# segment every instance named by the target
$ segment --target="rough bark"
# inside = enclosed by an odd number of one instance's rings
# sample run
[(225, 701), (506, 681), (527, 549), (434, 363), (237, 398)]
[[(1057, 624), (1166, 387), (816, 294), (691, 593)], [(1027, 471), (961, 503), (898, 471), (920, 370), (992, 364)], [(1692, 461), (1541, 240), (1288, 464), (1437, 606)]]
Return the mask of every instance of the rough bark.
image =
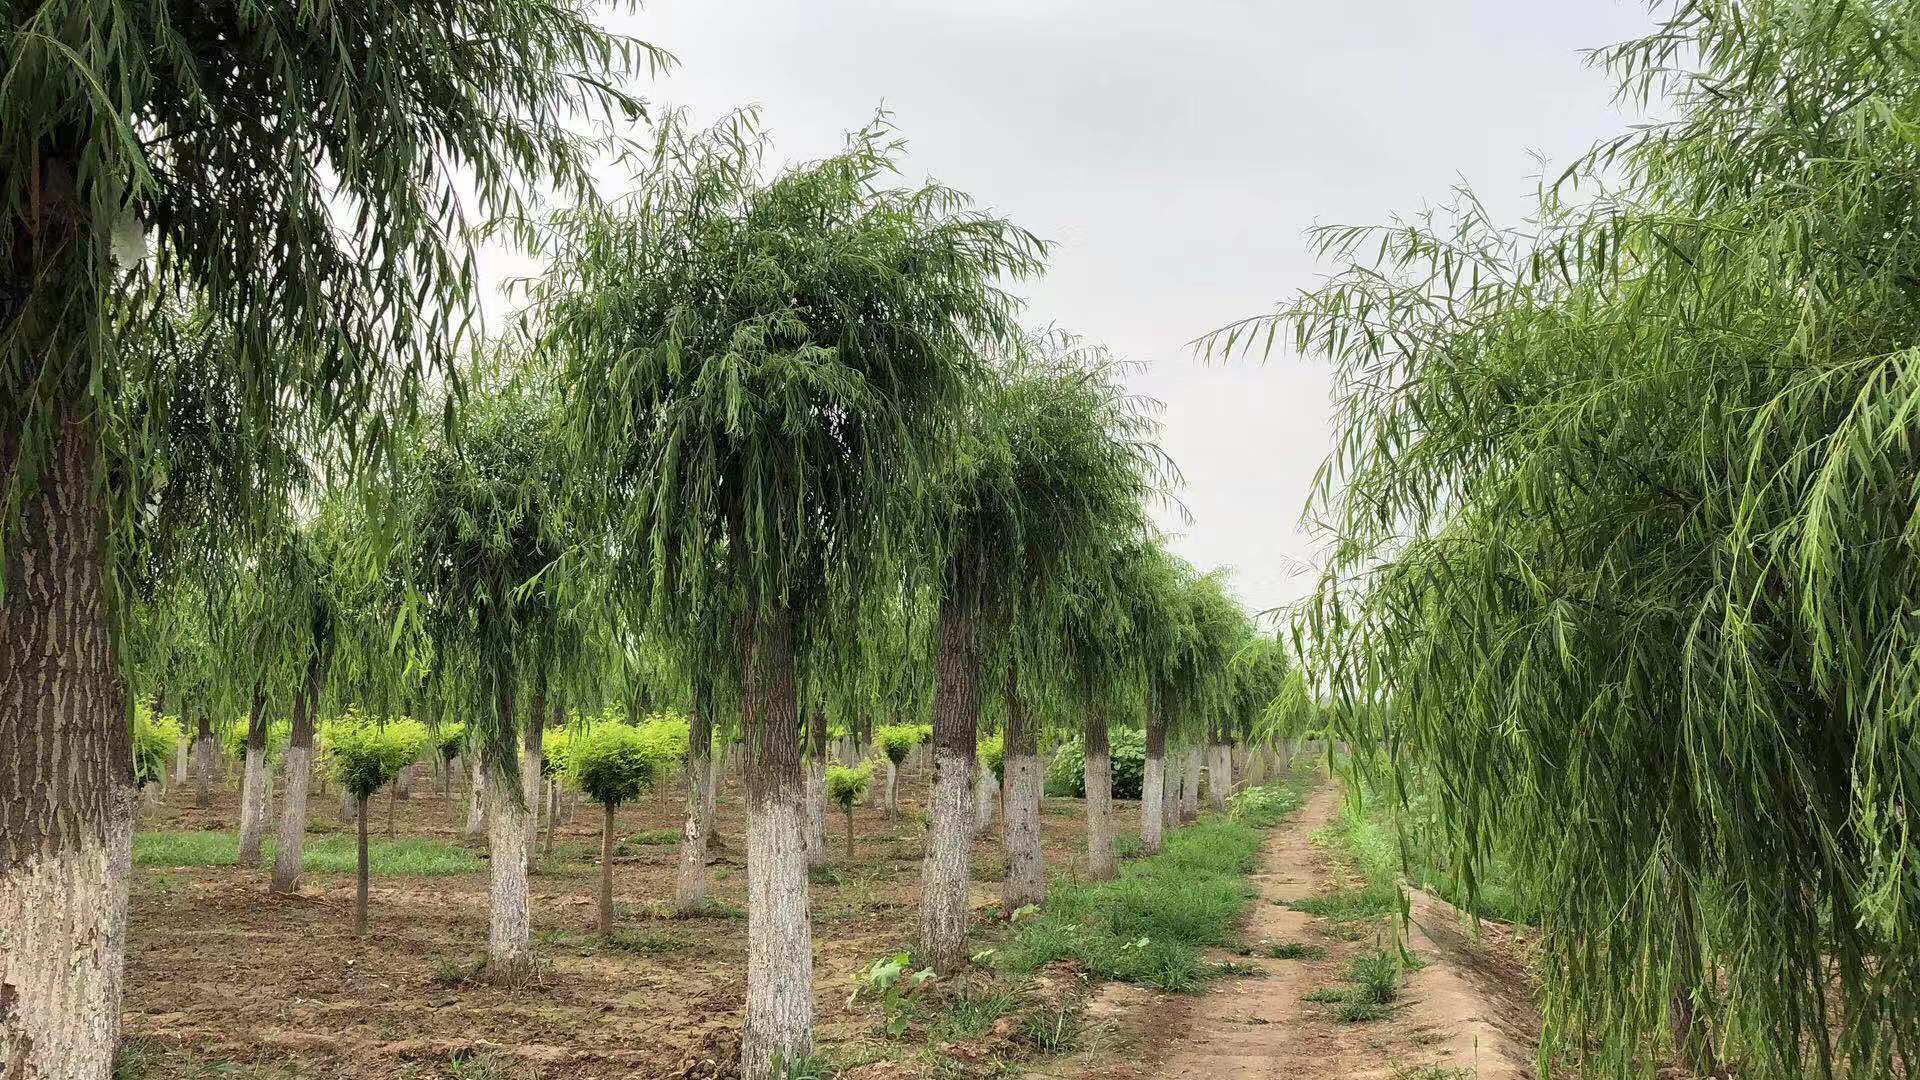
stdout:
[(961, 970), (968, 963), (967, 934), (971, 877), (970, 854), (975, 828), (973, 794), (979, 703), (979, 667), (975, 607), (963, 599), (947, 599), (941, 605), (934, 706), (932, 807), (927, 852), (923, 862), (921, 939), (926, 962), (942, 975)]
[[(133, 820), (137, 798), (131, 767), (128, 695), (114, 651), (106, 593), (105, 510), (92, 470), (96, 436), (90, 421), (55, 418), (51, 448), (23, 488), (16, 522), (0, 552), (0, 595), (0, 1076), (101, 1079), (109, 1075), (119, 1034)], [(12, 432), (0, 432), (0, 484), (24, 466)]]
[(1003, 905), (1009, 912), (1045, 901), (1047, 890), (1045, 859), (1041, 845), (1040, 822), (1041, 797), (1044, 791), (1044, 769), (1037, 752), (1037, 732), (1019, 690), (1017, 674), (1009, 669), (1007, 689), (1007, 715), (1004, 742), (1003, 773), (1004, 777), (1003, 838), (1006, 857), (1006, 875), (1003, 887)]
[(696, 682), (690, 728), (689, 764), (687, 774), (686, 815), (680, 847), (680, 863), (675, 899), (682, 910), (703, 907), (707, 900), (708, 877), (706, 868), (707, 848), (712, 818), (713, 794), (716, 779), (712, 751), (712, 706), (710, 689), (703, 678)]
[(463, 834), (470, 837), (477, 837), (486, 831), (484, 811), (485, 802), (484, 789), (484, 777), (478, 753), (467, 755), (466, 766), (468, 779), (467, 814)]
[(1207, 771), (1209, 804), (1215, 811), (1224, 811), (1227, 806), (1227, 798), (1233, 787), (1231, 764), (1231, 747), (1223, 742), (1215, 742), (1207, 748)]
[(974, 825), (976, 835), (985, 833), (992, 825), (995, 819), (999, 795), (999, 783), (992, 770), (983, 763), (978, 764), (974, 798)]
[(1203, 774), (1203, 753), (1201, 747), (1195, 746), (1184, 750), (1181, 771), (1181, 788), (1180, 809), (1183, 820), (1197, 816), (1199, 809), (1200, 782)]
[(1163, 833), (1179, 827), (1181, 815), (1181, 790), (1183, 783), (1184, 755), (1176, 750), (1170, 750), (1163, 756), (1163, 765), (1165, 772), (1162, 795), (1162, 811)]
[(800, 739), (791, 616), (778, 609), (761, 612), (746, 624), (744, 700), (747, 742), (748, 856), (748, 932), (747, 999), (742, 1039), (743, 1080), (773, 1080), (784, 1063), (796, 1062), (811, 1053), (813, 1020), (812, 948), (806, 858), (805, 815), (806, 787), (800, 761)]
[(314, 738), (318, 697), (322, 689), (325, 669), (323, 656), (317, 651), (309, 657), (304, 683), (294, 702), (288, 747), (283, 758), (287, 779), (271, 889), (277, 893), (297, 892), (301, 875), (306, 827), (308, 795), (312, 772)]
[(1111, 816), (1112, 796), (1112, 780), (1109, 735), (1105, 716), (1099, 709), (1091, 709), (1086, 715), (1083, 734), (1085, 803), (1087, 820), (1088, 878), (1094, 881), (1112, 880), (1117, 872)]
[(173, 776), (173, 784), (184, 784), (189, 777), (191, 757), (191, 740), (176, 744), (175, 766)]
[(525, 810), (524, 825), (528, 835), (525, 853), (529, 873), (531, 873), (538, 849), (540, 809), (543, 803), (544, 733), (547, 710), (545, 679), (537, 679), (524, 731), (521, 780)]
[(204, 809), (211, 807), (211, 792), (214, 776), (216, 748), (212, 731), (210, 718), (203, 714), (198, 718), (193, 746), (193, 765), (195, 789), (195, 808)]
[(613, 897), (612, 886), (613, 876), (612, 867), (615, 827), (615, 806), (611, 802), (603, 806), (601, 857), (601, 870), (598, 900), (598, 930), (603, 937), (611, 935), (613, 928)]
[(492, 762), (485, 770), (490, 861), (489, 904), (489, 933), (485, 975), (490, 982), (510, 986), (524, 983), (531, 970), (531, 954), (528, 867), (530, 835), (528, 826), (529, 808), (522, 790), (517, 790), (502, 763)]
[(1166, 787), (1166, 727), (1164, 719), (1157, 716), (1148, 716), (1145, 733), (1145, 754), (1140, 811), (1140, 834), (1143, 850), (1148, 853), (1157, 852), (1161, 847), (1165, 811), (1164, 806)]
[(897, 814), (897, 803), (896, 798), (898, 773), (899, 768), (889, 757), (886, 761), (886, 778), (883, 808), (890, 818)]
[(261, 857), (263, 841), (271, 811), (271, 780), (266, 761), (268, 734), (265, 694), (256, 690), (250, 706), (243, 772), (237, 861), (239, 865), (249, 867), (257, 865)]

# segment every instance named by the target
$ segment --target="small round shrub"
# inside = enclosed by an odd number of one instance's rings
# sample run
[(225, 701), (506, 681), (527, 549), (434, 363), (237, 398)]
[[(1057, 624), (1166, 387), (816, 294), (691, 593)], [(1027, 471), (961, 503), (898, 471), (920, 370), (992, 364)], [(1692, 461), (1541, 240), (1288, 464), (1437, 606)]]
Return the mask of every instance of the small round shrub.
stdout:
[(932, 735), (930, 726), (926, 726), (924, 737), (922, 733), (922, 725), (881, 725), (874, 729), (874, 742), (888, 760), (897, 766), (903, 764), (911, 751)]
[[(1113, 729), (1109, 734), (1112, 781), (1112, 796), (1117, 799), (1138, 800), (1141, 796), (1144, 775), (1145, 747), (1144, 733), (1129, 729)], [(1047, 795), (1057, 797), (1085, 797), (1085, 765), (1083, 740), (1077, 737), (1062, 745), (1049, 765), (1046, 786)]]
[(469, 727), (463, 722), (454, 722), (440, 725), (434, 733), (435, 746), (443, 761), (450, 762), (465, 752)]
[(566, 775), (576, 787), (591, 800), (604, 806), (613, 807), (632, 801), (648, 789), (660, 771), (660, 764), (653, 752), (648, 739), (639, 728), (617, 723), (598, 725), (569, 740), (565, 758)]
[(334, 776), (346, 791), (356, 798), (368, 798), (397, 777), (401, 771), (418, 760), (431, 739), (424, 725), (407, 718), (396, 718), (382, 723), (355, 714), (329, 727), (328, 754)]
[(867, 762), (851, 768), (834, 765), (828, 765), (826, 776), (828, 798), (843, 809), (849, 809), (865, 799), (871, 787), (873, 776), (872, 762)]
[[(243, 715), (227, 726), (219, 735), (221, 750), (229, 759), (237, 761), (244, 759), (246, 753), (248, 718)], [(269, 720), (267, 735), (266, 751), (268, 763), (277, 762), (291, 739), (291, 722), (287, 719)]]
[(992, 773), (997, 780), (1004, 781), (1004, 740), (1002, 734), (997, 733), (979, 741), (977, 748), (978, 761)]

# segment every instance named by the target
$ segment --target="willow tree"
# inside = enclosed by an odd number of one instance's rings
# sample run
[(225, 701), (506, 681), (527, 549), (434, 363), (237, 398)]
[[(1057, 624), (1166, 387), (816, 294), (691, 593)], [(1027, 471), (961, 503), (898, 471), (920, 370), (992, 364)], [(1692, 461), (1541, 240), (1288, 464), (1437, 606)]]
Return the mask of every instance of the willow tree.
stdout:
[(524, 980), (531, 966), (528, 878), (533, 834), (530, 818), (541, 800), (541, 745), (535, 733), (549, 722), (551, 692), (581, 666), (586, 615), (572, 597), (578, 562), (565, 559), (577, 537), (564, 516), (566, 477), (557, 442), (559, 403), (555, 386), (491, 350), (476, 357), (465, 406), (454, 428), (428, 432), (402, 454), (397, 487), (374, 507), (391, 509), (384, 530), (371, 525), (380, 576), (391, 581), (399, 625), (417, 630), (409, 662), (429, 672), (423, 692), (447, 714), (467, 717), (469, 749), (478, 756), (490, 847), (489, 980), (511, 984)]
[(1500, 230), (1469, 197), (1454, 213), (1320, 236), (1347, 269), (1276, 316), (1301, 347), (1330, 354), (1343, 387), (1340, 443), (1321, 502), (1339, 529), (1338, 556), (1310, 620), (1348, 739), (1378, 748), (1441, 793), (1468, 894), (1498, 845), (1539, 901), (1545, 1051), (1602, 1076), (1641, 1075), (1665, 1054), (1755, 1077), (1900, 1076), (1920, 1057), (1920, 866), (1910, 822), (1920, 791), (1913, 739), (1920, 574), (1913, 411), (1919, 396), (1920, 167), (1911, 122), (1920, 98), (1920, 4), (1813, 0), (1701, 1), (1674, 6), (1656, 35), (1606, 52), (1632, 92), (1658, 91), (1677, 118), (1604, 145), (1565, 177), (1606, 193), (1574, 202), (1546, 189), (1526, 232)]
[(704, 135), (665, 124), (652, 161), (623, 202), (556, 222), (551, 269), (534, 290), (544, 345), (566, 364), (575, 406), (575, 452), (610, 471), (596, 481), (614, 550), (630, 557), (620, 586), (663, 637), (704, 640), (710, 612), (738, 608), (739, 666), (712, 674), (740, 688), (747, 745), (749, 945), (743, 1059), (746, 1076), (759, 1078), (809, 1053), (813, 1007), (795, 636), (819, 637), (858, 606), (862, 592), (898, 581), (931, 459), (949, 446), (960, 400), (974, 379), (974, 339), (1007, 335), (1014, 305), (993, 283), (1034, 269), (1041, 245), (1003, 220), (970, 210), (963, 196), (944, 187), (887, 188), (901, 149), (884, 119), (851, 136), (842, 154), (767, 176), (760, 163), (764, 144), (738, 119)]
[(281, 501), (252, 482), (261, 474), (254, 451), (290, 429), (329, 430), (345, 456), (367, 461), (453, 337), (472, 275), (453, 216), (464, 178), (476, 178), (479, 214), (518, 213), (523, 192), (551, 183), (584, 188), (592, 148), (567, 123), (584, 108), (635, 103), (612, 89), (650, 53), (597, 27), (584, 4), (463, 0), (413, 7), (352, 0), (321, 5), (208, 5), (177, 0), (12, 4), (0, 23), (0, 237), (0, 553), (0, 742), (12, 748), (0, 770), (0, 947), (9, 1007), (0, 1011), (0, 1058), (46, 1076), (106, 1076), (117, 1037), (133, 801), (126, 678), (116, 659), (131, 542), (178, 450), (157, 436), (181, 388), (119, 347), (185, 293), (228, 332), (233, 348), (209, 351), (193, 377), (235, 403), (233, 437), (215, 460), (234, 493), (232, 528)]

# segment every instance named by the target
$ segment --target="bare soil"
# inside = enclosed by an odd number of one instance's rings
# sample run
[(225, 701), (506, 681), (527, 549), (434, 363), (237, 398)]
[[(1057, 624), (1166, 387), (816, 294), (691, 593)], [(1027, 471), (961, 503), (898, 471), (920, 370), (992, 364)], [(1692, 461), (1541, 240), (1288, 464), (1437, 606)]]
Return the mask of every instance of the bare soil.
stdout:
[[(1089, 1018), (1105, 1023), (1111, 1036), (1094, 1052), (1054, 1063), (1047, 1075), (1130, 1080), (1370, 1080), (1400, 1077), (1522, 1079), (1533, 1075), (1539, 1023), (1519, 945), (1509, 927), (1484, 922), (1475, 936), (1452, 908), (1430, 897), (1416, 895), (1403, 942), (1425, 965), (1408, 973), (1400, 996), (1384, 1019), (1344, 1023), (1330, 1005), (1305, 1000), (1313, 991), (1344, 985), (1341, 978), (1355, 955), (1393, 945), (1398, 918), (1339, 923), (1293, 910), (1287, 903), (1358, 884), (1358, 879), (1312, 839), (1335, 816), (1341, 796), (1337, 785), (1321, 784), (1300, 812), (1271, 832), (1252, 882), (1261, 892), (1251, 906), (1246, 931), (1254, 957), (1218, 957), (1254, 967), (1256, 974), (1219, 980), (1198, 996), (1167, 995), (1120, 985), (1101, 988), (1089, 1007)], [(1326, 951), (1319, 959), (1267, 959), (1264, 946), (1297, 941)]]
[[(554, 856), (544, 860), (530, 883), (539, 977), (524, 989), (500, 989), (460, 978), (485, 949), (487, 872), (425, 877), (373, 877), (370, 933), (364, 940), (352, 936), (353, 875), (308, 873), (297, 898), (269, 895), (266, 869), (137, 867), (134, 873), (126, 996), (127, 1074), (157, 1080), (219, 1076), (278, 1077), (700, 1077), (733, 1075), (744, 990), (745, 813), (737, 777), (729, 777), (719, 797), (711, 892), (721, 909), (713, 916), (676, 920), (666, 909), (674, 893), (676, 846), (629, 843), (614, 872), (619, 929), (631, 932), (627, 949), (607, 948), (594, 935), (600, 813), (584, 804), (557, 828)], [(854, 859), (845, 857), (843, 817), (830, 816), (830, 865), (812, 889), (819, 1040), (825, 1047), (870, 1036), (874, 1017), (845, 1009), (856, 972), (906, 945), (918, 927), (916, 895), (925, 831), (919, 820), (929, 778), (912, 769), (901, 778), (902, 813), (893, 819), (875, 806), (857, 810)], [(465, 839), (463, 793), (456, 781), (450, 801), (425, 780), (397, 808), (397, 836), (432, 838), (485, 855), (484, 838)], [(238, 816), (238, 792), (224, 784), (209, 809), (194, 810), (191, 783), (144, 811), (140, 829), (234, 829)], [(1084, 828), (1077, 800), (1049, 800), (1042, 819), (1050, 866), (1073, 869)], [(620, 809), (616, 826), (625, 839), (679, 827), (682, 802), (678, 792)], [(984, 834), (974, 850), (976, 910), (992, 905), (1002, 864), (997, 831)], [(337, 791), (311, 799), (311, 830), (344, 830)], [(369, 820), (383, 836), (388, 808), (382, 795)]]

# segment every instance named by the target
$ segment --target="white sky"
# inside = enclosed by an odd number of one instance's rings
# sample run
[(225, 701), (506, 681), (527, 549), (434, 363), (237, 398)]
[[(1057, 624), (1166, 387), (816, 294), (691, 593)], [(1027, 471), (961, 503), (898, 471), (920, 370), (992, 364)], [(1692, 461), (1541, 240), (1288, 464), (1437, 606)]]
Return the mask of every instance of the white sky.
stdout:
[[(1328, 442), (1328, 379), (1321, 363), (1278, 353), (1269, 364), (1202, 365), (1186, 343), (1233, 319), (1261, 313), (1331, 269), (1311, 257), (1304, 232), (1314, 224), (1367, 224), (1444, 199), (1455, 182), (1469, 181), (1497, 213), (1519, 214), (1537, 173), (1536, 152), (1559, 164), (1628, 122), (1613, 109), (1608, 76), (1584, 64), (1580, 51), (1640, 35), (1652, 22), (1641, 0), (966, 0), (652, 0), (643, 12), (612, 17), (615, 27), (668, 49), (681, 61), (674, 73), (638, 88), (654, 104), (690, 107), (700, 119), (756, 104), (782, 158), (825, 156), (884, 102), (910, 143), (909, 179), (931, 174), (1059, 245), (1050, 276), (1026, 289), (1033, 324), (1055, 322), (1149, 365), (1134, 387), (1165, 403), (1163, 443), (1183, 470), (1190, 524), (1173, 523), (1176, 550), (1201, 567), (1232, 566), (1238, 593), (1255, 610), (1291, 602), (1310, 588), (1314, 542), (1296, 523)], [(524, 271), (524, 261), (500, 259), (491, 269)]]

